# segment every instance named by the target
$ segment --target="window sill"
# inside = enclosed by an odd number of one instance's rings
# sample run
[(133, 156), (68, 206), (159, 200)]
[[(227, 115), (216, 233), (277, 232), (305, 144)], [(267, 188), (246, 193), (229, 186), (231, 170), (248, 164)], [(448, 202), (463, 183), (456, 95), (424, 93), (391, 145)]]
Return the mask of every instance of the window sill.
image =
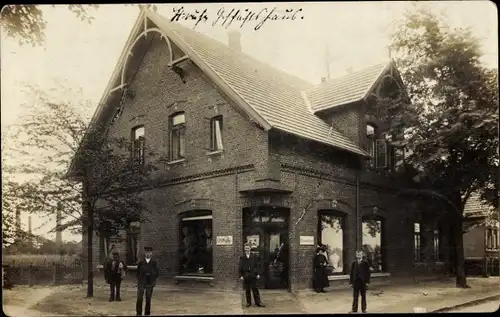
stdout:
[(209, 283), (213, 282), (214, 278), (213, 276), (209, 276), (193, 275), (178, 275), (173, 278), (177, 281), (188, 281), (207, 282)]
[[(349, 280), (350, 276), (351, 275), (332, 275), (328, 276), (328, 278), (329, 281), (343, 280)], [(372, 273), (371, 272), (370, 277), (373, 278), (389, 277), (392, 275), (389, 273), (383, 272), (380, 272), (376, 273)]]
[[(137, 269), (137, 265), (127, 265), (127, 271), (136, 271)], [(101, 264), (100, 264), (96, 266), (96, 268), (99, 272), (100, 271), (104, 269), (104, 266)]]
[(223, 150), (218, 150), (214, 151), (211, 151), (206, 153), (207, 156), (211, 156), (220, 155), (223, 153)]
[(186, 159), (184, 158), (182, 159), (181, 159), (170, 161), (165, 164), (169, 165), (172, 165), (179, 164), (186, 161)]

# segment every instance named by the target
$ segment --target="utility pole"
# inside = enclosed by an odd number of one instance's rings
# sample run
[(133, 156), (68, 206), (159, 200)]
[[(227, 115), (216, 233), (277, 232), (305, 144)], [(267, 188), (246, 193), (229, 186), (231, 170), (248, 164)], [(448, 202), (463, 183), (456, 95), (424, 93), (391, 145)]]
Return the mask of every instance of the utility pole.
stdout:
[(326, 79), (327, 81), (331, 79), (330, 68), (331, 62), (332, 64), (332, 59), (330, 54), (328, 44), (326, 44), (325, 49), (325, 55), (324, 59), (326, 71)]

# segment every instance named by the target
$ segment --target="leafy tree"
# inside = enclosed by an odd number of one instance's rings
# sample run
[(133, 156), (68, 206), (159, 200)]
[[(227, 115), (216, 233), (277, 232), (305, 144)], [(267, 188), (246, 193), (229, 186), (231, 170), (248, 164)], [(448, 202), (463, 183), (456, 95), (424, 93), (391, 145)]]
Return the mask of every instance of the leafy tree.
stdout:
[[(47, 23), (44, 17), (41, 5), (25, 4), (19, 4), (17, 5), (8, 5), (3, 7), (0, 16), (0, 23), (8, 37), (17, 39), (21, 45), (26, 44), (30, 44), (33, 46), (38, 46), (43, 44), (45, 40), (45, 30)], [(75, 14), (82, 22), (91, 23), (94, 19), (92, 13), (100, 7), (96, 4), (68, 4), (68, 10)], [(129, 4), (140, 7), (147, 7), (156, 10), (156, 5), (147, 4), (143, 5)]]
[(445, 213), (439, 216), (449, 219), (454, 243), (456, 278), (457, 287), (468, 287), (464, 271), (463, 234), (464, 207), (467, 200), (473, 192), (480, 192), (482, 198), (486, 200), (493, 206), (498, 206), (498, 184), (496, 179), (498, 167), (498, 70), (488, 69), (480, 63), (480, 46), (477, 39), (466, 29), (451, 29), (440, 19), (424, 8), (407, 14), (392, 36), (392, 48), (396, 56), (395, 60), (401, 73), (411, 100), (411, 105), (399, 110), (404, 114), (396, 116), (390, 105), (386, 107), (386, 115), (394, 120), (391, 128), (395, 136), (404, 131), (405, 141), (397, 140), (395, 144), (406, 146), (408, 150), (407, 162), (417, 171), (413, 192), (419, 195), (432, 197), (448, 206)]
[[(89, 119), (83, 114), (86, 109), (92, 109), (89, 102), (84, 101), (76, 103), (55, 100), (35, 87), (30, 87), (37, 99), (30, 113), (22, 119), (20, 124), (13, 127), (15, 147), (10, 148), (16, 152), (18, 165), (12, 168), (15, 172), (32, 176), (29, 182), (16, 183), (16, 198), (22, 202), (23, 211), (45, 215), (51, 217), (61, 212), (61, 223), (59, 228), (53, 227), (52, 232), (57, 229), (85, 233), (88, 238), (88, 268), (92, 267), (92, 232), (104, 233), (110, 235), (118, 233), (119, 229), (127, 227), (130, 221), (147, 221), (147, 209), (137, 188), (145, 184), (149, 178), (151, 172), (156, 169), (153, 160), (146, 160), (146, 164), (139, 164), (131, 158), (129, 150), (129, 140), (88, 136), (85, 151), (78, 152), (79, 144), (87, 130), (86, 123)], [(78, 154), (85, 181), (70, 179), (65, 176), (72, 158)], [(93, 271), (89, 269), (88, 297), (93, 296)]]
[[(40, 5), (26, 4), (20, 4), (16, 5), (8, 5), (3, 7), (0, 16), (1, 25), (4, 29), (7, 36), (9, 37), (18, 39), (20, 44), (30, 44), (34, 46), (43, 44), (45, 37), (44, 33), (47, 22), (44, 18), (42, 9)], [(78, 4), (68, 4), (68, 9), (84, 22), (91, 23), (94, 18), (92, 16), (90, 12), (89, 14), (90, 9), (97, 9), (99, 5), (93, 4), (86, 5)]]

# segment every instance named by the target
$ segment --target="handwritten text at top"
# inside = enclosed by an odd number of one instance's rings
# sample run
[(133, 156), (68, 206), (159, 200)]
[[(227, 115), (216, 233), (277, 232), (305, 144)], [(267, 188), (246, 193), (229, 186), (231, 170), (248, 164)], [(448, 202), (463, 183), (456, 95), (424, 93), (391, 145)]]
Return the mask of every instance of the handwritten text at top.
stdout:
[(214, 27), (219, 26), (227, 28), (234, 23), (241, 28), (250, 23), (256, 31), (263, 27), (264, 24), (269, 21), (279, 21), (304, 19), (304, 16), (300, 14), (303, 10), (302, 8), (294, 9), (278, 9), (277, 7), (269, 8), (264, 8), (260, 10), (254, 11), (250, 9), (230, 9), (222, 7), (215, 13), (211, 13), (208, 9), (197, 9), (192, 12), (186, 11), (184, 7), (173, 7), (173, 14), (169, 21), (175, 22), (184, 20), (185, 21), (193, 21), (194, 25), (193, 28), (195, 28), (201, 23), (209, 23)]

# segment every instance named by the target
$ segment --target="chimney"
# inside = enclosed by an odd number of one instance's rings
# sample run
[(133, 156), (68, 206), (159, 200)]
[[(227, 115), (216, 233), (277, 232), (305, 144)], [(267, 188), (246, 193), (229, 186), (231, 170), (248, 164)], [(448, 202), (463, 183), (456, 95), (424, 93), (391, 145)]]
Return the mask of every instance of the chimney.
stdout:
[(228, 34), (228, 47), (236, 51), (240, 52), (242, 51), (241, 46), (241, 33), (237, 31), (229, 31)]
[(326, 77), (322, 77), (321, 79), (321, 83), (325, 83), (326, 81)]

